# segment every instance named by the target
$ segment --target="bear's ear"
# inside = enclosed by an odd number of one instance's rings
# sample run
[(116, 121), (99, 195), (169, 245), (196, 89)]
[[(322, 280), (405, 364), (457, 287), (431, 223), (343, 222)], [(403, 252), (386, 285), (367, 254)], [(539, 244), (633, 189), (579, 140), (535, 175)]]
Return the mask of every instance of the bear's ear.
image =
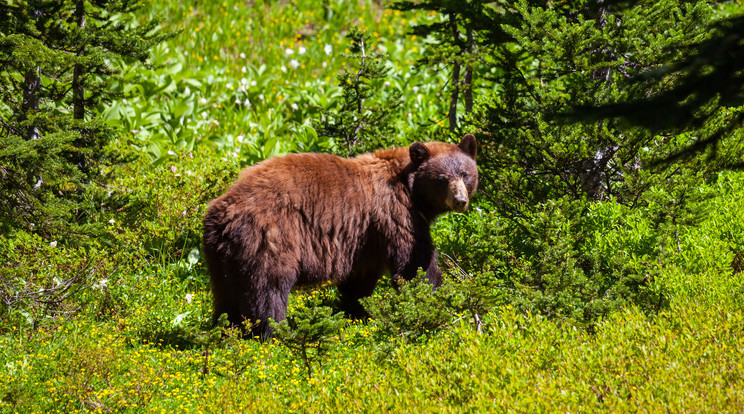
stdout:
[(418, 166), (424, 162), (430, 157), (430, 153), (428, 149), (425, 145), (420, 142), (415, 142), (410, 145), (409, 150), (410, 158), (413, 164)]
[(458, 147), (472, 158), (475, 159), (477, 151), (477, 144), (475, 136), (471, 134), (466, 134), (462, 139)]

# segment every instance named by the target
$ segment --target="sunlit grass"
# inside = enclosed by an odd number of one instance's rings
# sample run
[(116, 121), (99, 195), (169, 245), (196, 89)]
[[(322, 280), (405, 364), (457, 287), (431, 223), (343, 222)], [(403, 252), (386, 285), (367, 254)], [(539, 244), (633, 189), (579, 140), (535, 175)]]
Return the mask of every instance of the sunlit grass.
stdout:
[[(741, 246), (742, 187), (740, 175), (732, 174), (709, 189), (711, 218), (697, 227), (680, 228), (681, 251), (659, 277), (674, 294), (670, 308), (652, 316), (631, 307), (599, 323), (595, 333), (539, 316), (522, 314), (510, 306), (499, 307), (483, 317), (484, 332), (479, 335), (465, 319), (442, 331), (428, 332), (417, 342), (401, 337), (381, 337), (374, 321), (349, 321), (325, 359), (308, 380), (301, 361), (279, 343), (239, 339), (234, 329), (209, 338), (212, 307), (205, 266), (198, 257), (199, 228), (208, 200), (221, 192), (235, 177), (240, 166), (281, 152), (315, 149), (306, 128), (322, 107), (336, 105), (336, 75), (343, 65), (346, 31), (353, 26), (365, 27), (379, 50), (388, 53), (389, 83), (380, 86), (404, 91), (403, 115), (396, 127), (401, 134), (435, 134), (445, 128), (444, 73), (410, 70), (424, 51), (418, 41), (403, 35), (411, 21), (432, 18), (384, 10), (373, 1), (280, 2), (152, 2), (146, 10), (164, 17), (163, 30), (183, 29), (181, 36), (153, 50), (154, 68), (128, 67), (124, 76), (134, 82), (126, 101), (106, 109), (111, 122), (123, 125), (148, 158), (117, 167), (111, 194), (125, 194), (145, 203), (130, 217), (123, 212), (107, 212), (112, 236), (119, 243), (99, 258), (106, 271), (59, 313), (36, 321), (34, 315), (12, 314), (13, 325), (0, 326), (0, 412), (72, 413), (77, 412), (532, 412), (739, 411), (744, 404), (744, 316), (742, 276), (732, 270), (736, 246)], [(596, 205), (596, 212), (625, 217), (630, 225), (615, 220), (596, 237), (607, 254), (617, 254), (616, 245), (631, 246), (653, 229), (641, 210), (632, 214), (610, 203)], [(42, 277), (55, 259), (78, 260), (77, 253), (30, 240), (22, 253), (41, 258), (35, 268)], [(307, 306), (309, 296), (332, 305), (336, 297), (333, 286), (292, 293), (288, 312)]]
[(445, 73), (412, 69), (425, 53), (418, 39), (405, 35), (413, 21), (437, 18), (433, 15), (412, 15), (381, 8), (374, 1), (330, 2), (262, 2), (184, 3), (180, 8), (153, 2), (152, 13), (166, 15), (162, 30), (182, 30), (178, 37), (153, 49), (152, 61), (160, 68), (145, 71), (138, 66), (127, 69), (125, 79), (145, 84), (145, 88), (123, 89), (131, 93), (126, 103), (118, 103), (106, 109), (106, 117), (115, 123), (122, 124), (154, 159), (168, 158), (168, 152), (185, 152), (206, 142), (216, 145), (226, 156), (236, 158), (242, 163), (252, 163), (269, 156), (294, 151), (320, 150), (328, 140), (310, 133), (322, 110), (337, 107), (340, 90), (336, 78), (344, 66), (348, 43), (345, 34), (353, 27), (361, 28), (373, 37), (370, 41), (373, 50), (388, 54), (389, 79), (380, 86), (380, 97), (399, 90), (404, 95), (401, 110), (405, 115), (397, 118), (396, 130), (401, 137), (416, 133), (435, 134), (445, 126), (447, 102), (441, 93), (446, 84)]

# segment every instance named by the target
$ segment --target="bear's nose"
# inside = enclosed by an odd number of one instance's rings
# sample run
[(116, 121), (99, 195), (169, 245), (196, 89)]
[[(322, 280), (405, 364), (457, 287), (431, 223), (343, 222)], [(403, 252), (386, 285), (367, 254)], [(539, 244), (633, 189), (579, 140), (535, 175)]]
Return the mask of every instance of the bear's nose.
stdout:
[(463, 198), (458, 197), (454, 200), (453, 204), (453, 208), (455, 211), (462, 212), (467, 208), (468, 200)]

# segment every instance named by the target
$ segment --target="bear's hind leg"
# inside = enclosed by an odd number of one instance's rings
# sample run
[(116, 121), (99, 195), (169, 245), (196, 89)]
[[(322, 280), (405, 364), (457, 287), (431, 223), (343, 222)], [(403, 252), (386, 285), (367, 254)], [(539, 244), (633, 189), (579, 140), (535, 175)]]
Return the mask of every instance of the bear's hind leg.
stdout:
[(260, 297), (251, 297), (255, 295), (246, 295), (240, 304), (240, 313), (244, 319), (249, 319), (252, 324), (249, 328), (251, 337), (257, 337), (263, 341), (269, 339), (273, 334), (273, 330), (270, 325), (269, 318), (277, 322), (281, 322), (285, 319), (288, 304), (288, 300), (292, 285), (287, 286), (280, 286), (264, 287), (264, 289), (250, 290), (254, 292), (261, 292)]

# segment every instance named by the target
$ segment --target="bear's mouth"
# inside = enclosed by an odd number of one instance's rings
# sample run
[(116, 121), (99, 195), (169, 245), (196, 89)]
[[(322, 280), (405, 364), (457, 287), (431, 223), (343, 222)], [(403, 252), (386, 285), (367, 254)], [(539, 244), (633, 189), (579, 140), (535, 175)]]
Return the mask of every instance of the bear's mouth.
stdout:
[(458, 200), (460, 201), (454, 199), (448, 199), (446, 203), (449, 208), (453, 211), (460, 213), (462, 213), (466, 211), (469, 203), (466, 201)]

